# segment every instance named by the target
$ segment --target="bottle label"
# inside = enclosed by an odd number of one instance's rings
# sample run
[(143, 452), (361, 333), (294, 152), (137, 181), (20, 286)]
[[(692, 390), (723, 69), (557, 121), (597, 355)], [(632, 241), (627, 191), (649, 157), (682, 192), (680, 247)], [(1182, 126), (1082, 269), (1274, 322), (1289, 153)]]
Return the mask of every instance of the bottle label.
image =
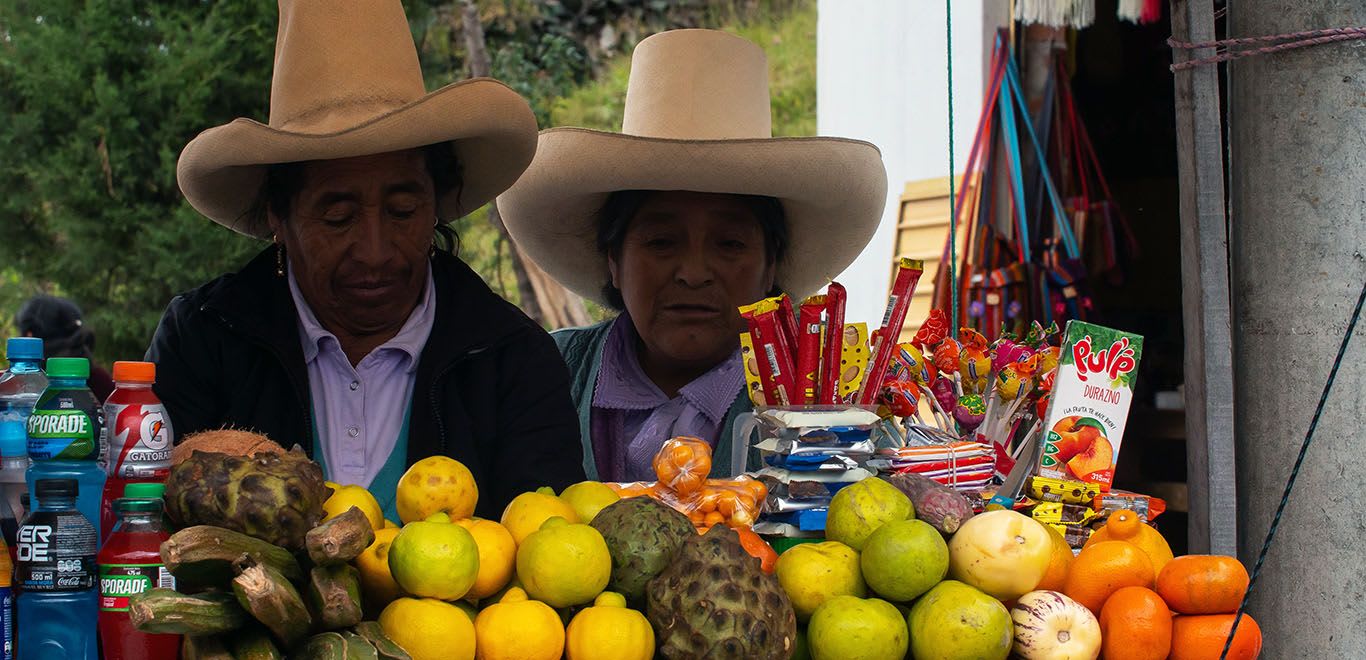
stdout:
[(56, 390), (49, 388), (41, 397), (28, 419), (27, 430), (28, 438), (27, 447), (30, 458), (34, 460), (98, 460), (100, 451), (99, 442), (103, 425), (103, 411), (89, 389), (68, 389)]
[(42, 511), (31, 514), (19, 529), (17, 545), (17, 563), (15, 571), (15, 584), (20, 590), (28, 592), (70, 592), (94, 588), (97, 574), (96, 558), (98, 538), (96, 530), (86, 518), (76, 511), (49, 512)]
[(12, 658), (14, 649), (14, 601), (12, 589), (8, 586), (0, 588), (0, 625), (3, 629), (0, 635), (3, 641), (3, 658)]
[(131, 597), (153, 588), (175, 589), (175, 579), (162, 564), (104, 564), (99, 566), (100, 588), (101, 593), (100, 606), (101, 611), (128, 612)]
[(165, 480), (169, 474), (171, 463), (171, 447), (173, 434), (169, 416), (163, 404), (114, 404), (104, 405), (104, 417), (106, 421), (107, 450), (109, 454), (106, 459), (108, 473), (113, 477), (126, 480)]

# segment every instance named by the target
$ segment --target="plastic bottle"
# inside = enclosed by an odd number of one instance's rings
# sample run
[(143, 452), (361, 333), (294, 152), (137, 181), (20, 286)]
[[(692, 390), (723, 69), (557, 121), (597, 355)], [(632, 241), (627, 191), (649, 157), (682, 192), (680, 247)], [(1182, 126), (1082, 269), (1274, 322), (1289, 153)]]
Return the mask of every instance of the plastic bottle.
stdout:
[(136, 631), (129, 620), (128, 609), (129, 597), (152, 588), (175, 588), (175, 579), (166, 569), (160, 557), (160, 544), (170, 537), (162, 522), (164, 485), (157, 483), (133, 483), (126, 486), (122, 496), (113, 503), (119, 517), (114, 530), (100, 550), (98, 557), (100, 588), (99, 630), (103, 660), (136, 660), (144, 658), (175, 658), (180, 644), (180, 636), (165, 634), (153, 635)]
[(167, 410), (151, 388), (155, 378), (155, 364), (148, 362), (130, 362), (120, 361), (113, 364), (113, 377), (116, 387), (104, 404), (104, 440), (102, 444), (107, 477), (103, 492), (101, 522), (102, 540), (109, 537), (117, 520), (112, 503), (124, 494), (127, 483), (163, 483), (169, 474), (172, 442), (174, 436)]
[(90, 521), (77, 510), (78, 482), (74, 479), (41, 479), (34, 486), (34, 507), (20, 527), (15, 582), (20, 591), (17, 601), (17, 655), (23, 659), (50, 658), (98, 660), (96, 621), (98, 606), (96, 551), (99, 536)]
[[(43, 342), (40, 338), (16, 337), (7, 339), (6, 350), (9, 369), (0, 374), (0, 496), (15, 517), (21, 520), (25, 512), (19, 499), (27, 490), (25, 475), (29, 463), (26, 446), (26, 427), (28, 418), (41, 395), (48, 385), (48, 380), (42, 370)], [(4, 539), (10, 548), (14, 548), (17, 524), (4, 528)]]
[[(12, 660), (14, 648), (14, 597), (12, 586), (13, 565), (11, 561), (11, 553), (8, 549), (0, 553), (0, 645), (0, 660)], [(4, 541), (0, 541), (0, 545), (4, 545)]]
[(89, 373), (88, 359), (54, 357), (47, 360), (48, 387), (39, 399), (28, 421), (28, 439), (27, 446), (30, 462), (26, 480), (31, 491), (39, 479), (76, 479), (79, 483), (78, 510), (98, 529), (105, 473), (99, 464), (99, 446), (103, 424), (103, 410), (86, 384)]

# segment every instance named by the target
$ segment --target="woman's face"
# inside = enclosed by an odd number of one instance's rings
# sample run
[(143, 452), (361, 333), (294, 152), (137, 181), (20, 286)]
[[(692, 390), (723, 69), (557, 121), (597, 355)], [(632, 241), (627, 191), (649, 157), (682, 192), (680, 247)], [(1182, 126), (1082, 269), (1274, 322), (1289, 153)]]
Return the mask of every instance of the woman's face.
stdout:
[(619, 253), (608, 257), (612, 284), (617, 287), (652, 362), (677, 368), (706, 369), (729, 357), (738, 345), (738, 336), (747, 326), (736, 308), (762, 299), (773, 287), (775, 266), (766, 251), (764, 233), (755, 214), (740, 197), (724, 194), (677, 191), (650, 194), (630, 221)]
[(271, 214), (270, 225), (284, 245), (299, 288), (320, 322), (330, 331), (355, 337), (382, 334), (399, 330), (422, 294), (427, 275), (426, 262), (435, 226), (435, 192), (420, 149), (305, 164), (303, 188), (291, 200), (291, 217), (283, 221)]

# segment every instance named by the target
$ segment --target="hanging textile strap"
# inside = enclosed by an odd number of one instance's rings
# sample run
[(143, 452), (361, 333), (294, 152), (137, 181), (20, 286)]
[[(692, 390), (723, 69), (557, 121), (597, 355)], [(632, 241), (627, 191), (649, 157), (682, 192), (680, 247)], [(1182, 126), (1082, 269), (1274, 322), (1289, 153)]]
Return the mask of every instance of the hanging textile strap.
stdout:
[[(1047, 169), (1047, 162), (1032, 125), (1023, 95), (1019, 72), (1013, 58), (1008, 58), (1006, 64), (1006, 82), (1012, 93), (1008, 95), (1014, 98), (1021, 115), (1021, 122), (1034, 150), (1056, 219), (1056, 224), (1068, 257), (1072, 259), (1079, 259), (1079, 248), (1071, 227), (1070, 221), (1066, 215), (1059, 195)], [(1018, 160), (1018, 142), (1013, 146), (1014, 154)], [(1008, 97), (1004, 94), (1003, 101)]]
[(947, 99), (948, 115), (948, 145), (950, 218), (949, 245), (949, 281), (952, 286), (951, 318), (957, 323), (959, 309), (959, 299), (957, 281), (957, 261), (956, 238), (957, 234), (956, 189), (956, 172), (954, 160), (954, 114), (952, 18), (952, 0), (945, 0), (946, 22)]
[(1235, 637), (1238, 626), (1247, 608), (1251, 595), (1280, 524), (1286, 506), (1289, 500), (1326, 403), (1335, 381), (1340, 365), (1344, 362), (1345, 354), (1360, 317), (1366, 297), (1366, 282), (1362, 289), (1317, 405), (1296, 459), (1251, 574), (1249, 584), (1234, 620), (1219, 660), (1225, 660)]

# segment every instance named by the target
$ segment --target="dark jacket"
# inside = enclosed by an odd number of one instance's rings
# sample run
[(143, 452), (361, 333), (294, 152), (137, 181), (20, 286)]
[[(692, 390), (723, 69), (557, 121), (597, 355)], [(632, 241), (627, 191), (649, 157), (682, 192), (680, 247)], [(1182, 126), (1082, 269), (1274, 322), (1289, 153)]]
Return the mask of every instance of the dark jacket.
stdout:
[[(609, 320), (592, 326), (557, 330), (552, 335), (570, 371), (570, 390), (577, 409), (582, 441), (583, 468), (592, 480), (601, 478), (594, 454), (591, 438), (592, 400), (602, 362), (603, 351), (613, 321)], [(725, 415), (713, 452), (713, 466), (709, 476), (713, 478), (728, 478), (734, 474), (733, 445), (733, 429), (739, 415), (754, 411), (746, 392), (743, 388)], [(761, 467), (757, 451), (750, 449), (745, 468), (752, 470)]]
[[(470, 468), (481, 490), (475, 515), (496, 520), (514, 495), (546, 485), (559, 489), (583, 479), (578, 419), (570, 398), (568, 373), (550, 336), (514, 306), (497, 296), (466, 264), (439, 250), (431, 262), (436, 291), (436, 313), (429, 339), (420, 356), (413, 393), (407, 456), (408, 465), (427, 456), (446, 454)], [(275, 274), (274, 250), (265, 250), (237, 274), (226, 275), (171, 300), (146, 355), (158, 368), (155, 390), (166, 405), (178, 436), (223, 426), (255, 430), (288, 447), (295, 443), (314, 454), (310, 392), (295, 310), (286, 279)]]

